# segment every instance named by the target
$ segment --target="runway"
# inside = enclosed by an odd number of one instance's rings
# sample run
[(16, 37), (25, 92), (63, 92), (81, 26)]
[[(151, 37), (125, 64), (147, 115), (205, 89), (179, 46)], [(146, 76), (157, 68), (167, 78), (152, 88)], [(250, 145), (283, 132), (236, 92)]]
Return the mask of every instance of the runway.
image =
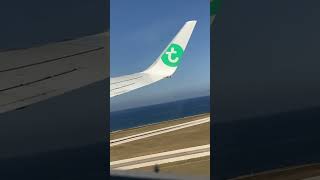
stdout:
[(110, 167), (111, 169), (120, 170), (128, 170), (133, 169), (150, 166), (163, 164), (168, 163), (185, 160), (203, 157), (206, 156), (210, 156), (210, 144), (199, 146), (170, 151), (154, 154), (143, 156), (136, 157), (127, 159), (110, 162)]
[(110, 147), (126, 143), (142, 139), (158, 135), (174, 131), (190, 127), (198, 125), (205, 123), (210, 122), (210, 117), (206, 117), (198, 120), (196, 120), (189, 122), (183, 123), (176, 125), (171, 126), (150, 131), (144, 132), (129, 136), (116, 139), (110, 141)]

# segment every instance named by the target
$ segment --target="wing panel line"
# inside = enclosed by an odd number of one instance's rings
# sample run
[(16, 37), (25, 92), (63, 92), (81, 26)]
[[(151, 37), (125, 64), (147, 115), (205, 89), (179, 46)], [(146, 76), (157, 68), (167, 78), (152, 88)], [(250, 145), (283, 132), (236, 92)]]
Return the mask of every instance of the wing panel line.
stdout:
[(1, 70), (0, 69), (0, 73), (5, 72), (16, 70), (32, 66), (46, 63), (51, 62), (57, 61), (63, 59), (71, 57), (80, 55), (96, 51), (103, 49), (105, 48), (103, 47), (98, 47), (100, 48), (91, 49), (89, 50), (76, 53), (64, 56), (52, 59), (50, 59), (39, 62), (29, 64), (15, 67), (7, 69)]
[(56, 77), (70, 73), (71, 73), (78, 70), (79, 69), (75, 68), (74, 69), (59, 73), (60, 74), (51, 75), (53, 76), (48, 76), (43, 78), (28, 82), (17, 85), (2, 89), (0, 89), (0, 92), (6, 91), (17, 88), (30, 85), (35, 83), (43, 81)]
[(135, 82), (130, 84), (129, 84), (115, 88), (110, 90), (111, 91), (125, 87), (136, 84)]
[(138, 79), (144, 76), (140, 76), (138, 77), (133, 78), (129, 79), (123, 80), (117, 82), (111, 83), (111, 85), (119, 83), (133, 80)]

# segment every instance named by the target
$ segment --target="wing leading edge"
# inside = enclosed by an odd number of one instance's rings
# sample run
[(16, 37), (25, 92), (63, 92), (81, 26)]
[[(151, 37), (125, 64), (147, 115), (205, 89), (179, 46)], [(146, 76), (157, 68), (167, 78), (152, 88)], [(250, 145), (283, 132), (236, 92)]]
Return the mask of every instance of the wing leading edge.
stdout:
[(144, 71), (128, 75), (118, 77), (114, 77), (110, 79), (110, 97), (112, 97), (123, 94), (150, 84), (154, 83), (165, 78), (169, 77), (173, 75), (181, 61), (181, 59), (196, 24), (196, 21), (187, 21), (177, 34), (160, 55), (151, 66), (150, 66)]

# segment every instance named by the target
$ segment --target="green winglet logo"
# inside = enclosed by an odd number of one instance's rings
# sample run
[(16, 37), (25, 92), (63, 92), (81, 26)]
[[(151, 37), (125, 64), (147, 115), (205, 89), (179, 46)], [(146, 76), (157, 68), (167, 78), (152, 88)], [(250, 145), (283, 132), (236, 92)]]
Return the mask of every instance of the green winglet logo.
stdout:
[(170, 45), (166, 51), (161, 57), (162, 60), (164, 64), (168, 65), (166, 66), (174, 67), (178, 66), (180, 63), (180, 61), (184, 51), (180, 45), (174, 43)]
[(215, 16), (218, 10), (219, 9), (220, 9), (221, 4), (221, 0), (211, 0), (210, 3), (210, 16)]

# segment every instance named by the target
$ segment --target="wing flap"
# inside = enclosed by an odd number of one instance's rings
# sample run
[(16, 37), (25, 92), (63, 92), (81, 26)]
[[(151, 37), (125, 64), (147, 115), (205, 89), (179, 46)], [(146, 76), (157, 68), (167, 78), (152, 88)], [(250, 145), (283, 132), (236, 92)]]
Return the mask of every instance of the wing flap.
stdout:
[(143, 87), (158, 81), (164, 78), (165, 77), (160, 76), (156, 76), (144, 73), (134, 73), (136, 74), (128, 75), (124, 76), (115, 78), (111, 78), (110, 85), (110, 97), (112, 97), (129, 92), (136, 89)]

